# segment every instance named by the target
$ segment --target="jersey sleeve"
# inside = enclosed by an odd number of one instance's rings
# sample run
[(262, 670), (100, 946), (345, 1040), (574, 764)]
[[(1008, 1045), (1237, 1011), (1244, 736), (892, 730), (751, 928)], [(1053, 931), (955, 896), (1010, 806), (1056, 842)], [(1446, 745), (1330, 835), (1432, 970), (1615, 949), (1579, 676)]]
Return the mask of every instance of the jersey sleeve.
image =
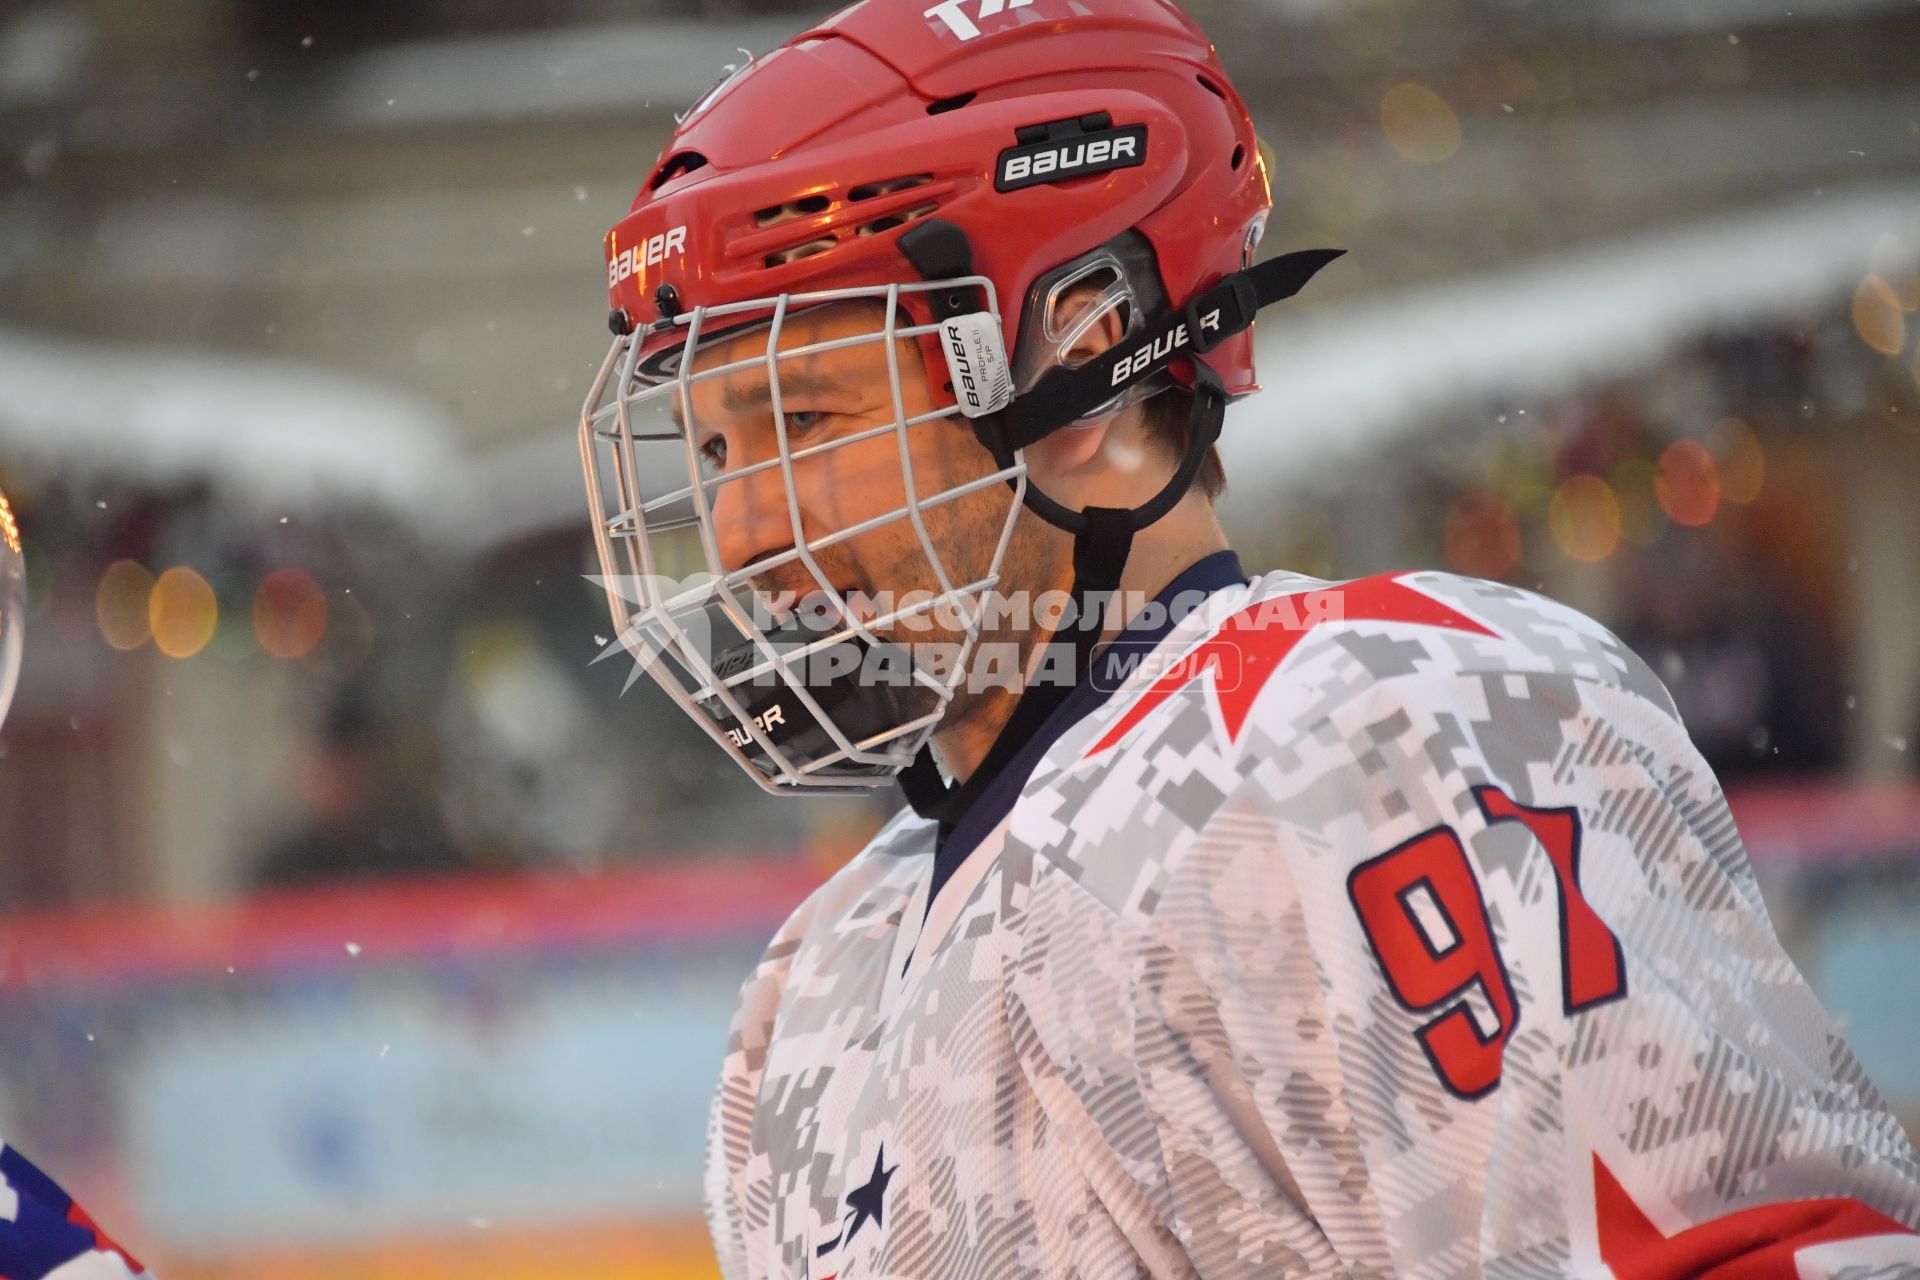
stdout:
[[(721, 1271), (726, 1280), (773, 1274), (804, 1274), (809, 1259), (803, 1256), (773, 1256), (780, 1233), (773, 1226), (793, 1186), (776, 1178), (768, 1145), (790, 1136), (754, 1128), (768, 1074), (768, 1059), (792, 991), (822, 981), (809, 975), (831, 949), (814, 936), (844, 916), (893, 871), (893, 865), (931, 841), (927, 825), (902, 812), (877, 835), (862, 854), (809, 896), (782, 925), (745, 981), (729, 1035), (720, 1081), (709, 1113), (704, 1189), (706, 1216)], [(813, 1046), (788, 1042), (803, 1055)], [(801, 1099), (790, 1099), (796, 1115), (802, 1108)]]
[(0, 1276), (10, 1280), (153, 1280), (149, 1272), (103, 1233), (81, 1207), (50, 1178), (15, 1149), (0, 1140)]
[(741, 1280), (762, 1272), (750, 1247), (760, 1236), (750, 1206), (754, 1175), (753, 1120), (766, 1058), (783, 992), (810, 913), (804, 907), (775, 937), (742, 988), (741, 997), (730, 1031), (723, 1068), (709, 1115), (704, 1189), (706, 1214), (720, 1271), (725, 1280)]
[(1300, 1205), (1355, 1274), (1442, 1276), (1920, 1275), (1920, 1166), (1908, 1141), (1775, 937), (1723, 796), (1668, 704), (1614, 682), (1556, 673), (1415, 673), (1377, 682), (1305, 727), (1253, 724), (1238, 755), (1189, 763), (1227, 793), (1167, 871), (1134, 972), (1132, 1051), (1180, 1218), (1201, 1235), (1224, 1209), (1254, 1217)]

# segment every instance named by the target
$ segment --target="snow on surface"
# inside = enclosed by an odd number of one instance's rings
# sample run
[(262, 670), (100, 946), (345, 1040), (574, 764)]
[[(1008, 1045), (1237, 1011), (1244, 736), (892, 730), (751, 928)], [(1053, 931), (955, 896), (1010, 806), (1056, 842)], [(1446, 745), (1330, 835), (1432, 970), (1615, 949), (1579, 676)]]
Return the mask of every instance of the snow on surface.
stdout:
[(1806, 197), (1793, 203), (1590, 247), (1494, 274), (1451, 280), (1292, 320), (1282, 310), (1257, 328), (1258, 377), (1266, 389), (1233, 411), (1221, 446), (1235, 477), (1276, 486), (1319, 477), (1325, 467), (1419, 429), (1457, 403), (1499, 394), (1521, 403), (1652, 363), (1677, 344), (1719, 327), (1791, 317), (1847, 297), (1867, 273), (1875, 245), (1884, 235), (1912, 235), (1920, 221), (1920, 185)]

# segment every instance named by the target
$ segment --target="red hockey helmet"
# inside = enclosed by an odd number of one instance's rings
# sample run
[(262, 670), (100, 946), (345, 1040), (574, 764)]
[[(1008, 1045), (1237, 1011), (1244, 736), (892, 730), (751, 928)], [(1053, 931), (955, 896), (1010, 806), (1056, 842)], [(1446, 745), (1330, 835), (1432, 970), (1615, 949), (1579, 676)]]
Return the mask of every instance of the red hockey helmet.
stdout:
[[(863, 0), (730, 76), (685, 116), (630, 212), (605, 238), (615, 343), (583, 411), (581, 440), (597, 543), (620, 642), (749, 774), (773, 790), (864, 788), (938, 775), (924, 749), (958, 691), (1022, 506), (1075, 535), (1075, 601), (1081, 605), (1116, 588), (1134, 534), (1164, 516), (1192, 485), (1230, 397), (1255, 390), (1250, 329), (1258, 308), (1293, 294), (1335, 253), (1313, 250), (1251, 268), (1272, 200), (1250, 119), (1203, 34), (1167, 0)], [(1195, 390), (1187, 454), (1158, 498), (1133, 511), (1069, 511), (1028, 483), (1024, 449), (1069, 423), (1109, 413), (1171, 385)], [(794, 486), (795, 463), (895, 432), (905, 467), (909, 432), (964, 416), (999, 470), (928, 495), (907, 471), (899, 507), (848, 529), (811, 529)], [(896, 682), (867, 678), (870, 659), (894, 655), (889, 635), (911, 612), (863, 619), (820, 567), (827, 549), (893, 522), (910, 528), (965, 639), (961, 655), (935, 669), (909, 655)], [(861, 343), (920, 342), (928, 395), (906, 397), (897, 363), (891, 363), (892, 424), (796, 449), (784, 426), (782, 364)], [(716, 473), (701, 444), (694, 385), (743, 374), (764, 379), (779, 455)], [(783, 475), (786, 512), (791, 545), (745, 565), (725, 563), (714, 508), (724, 488)], [(930, 509), (1004, 483), (1016, 491), (990, 565), (951, 567), (923, 518)], [(833, 607), (824, 627), (755, 612), (755, 579), (798, 565)], [(795, 313), (857, 298), (880, 304), (873, 331), (795, 348), (788, 322)], [(1066, 358), (1090, 324), (1117, 313), (1122, 341), (1078, 365)], [(1083, 660), (1102, 631), (1097, 608), (1071, 641)], [(820, 657), (851, 659), (838, 676), (808, 674)], [(765, 331), (765, 353), (739, 357), (742, 337)], [(1030, 721), (1048, 704), (1027, 691), (1020, 712)], [(726, 365), (697, 362), (719, 345), (734, 353)]]
[[(1041, 278), (1135, 230), (1151, 250), (1160, 295), (1177, 307), (1252, 259), (1272, 201), (1251, 118), (1202, 32), (1167, 0), (947, 0), (928, 9), (920, 0), (868, 0), (841, 12), (725, 80), (685, 117), (628, 214), (605, 238), (614, 315), (643, 331), (669, 311), (896, 282), (913, 276), (897, 242), (914, 222), (935, 216), (967, 233), (976, 273), (993, 281), (1002, 304), (1005, 350), (1020, 353), (1020, 327), (1041, 324), (1028, 301)], [(1250, 333), (1231, 337), (1204, 357), (1231, 396), (1256, 390)], [(641, 362), (684, 336), (666, 328), (649, 334)], [(1171, 372), (1190, 387), (1192, 370), (1183, 360)]]

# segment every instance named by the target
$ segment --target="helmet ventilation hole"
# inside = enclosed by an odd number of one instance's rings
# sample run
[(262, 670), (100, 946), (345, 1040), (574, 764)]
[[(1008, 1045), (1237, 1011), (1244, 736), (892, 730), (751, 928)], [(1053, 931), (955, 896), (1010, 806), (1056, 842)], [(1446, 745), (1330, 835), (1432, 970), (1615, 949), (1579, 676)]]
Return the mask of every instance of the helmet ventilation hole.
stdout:
[(1246, 160), (1247, 151), (1245, 145), (1240, 145), (1236, 147), (1232, 157), (1232, 168), (1238, 170), (1243, 166)]
[(929, 104), (926, 109), (928, 116), (942, 114), (963, 108), (976, 99), (976, 92), (969, 91), (958, 95), (937, 100)]
[(754, 215), (756, 226), (766, 227), (799, 218), (817, 215), (829, 211), (832, 202), (824, 195), (813, 195), (783, 204), (760, 209)]
[(932, 214), (937, 211), (937, 205), (926, 205), (897, 214), (888, 215), (858, 227), (857, 235), (864, 237), (885, 233)]
[(764, 261), (766, 267), (773, 268), (782, 266), (827, 252), (835, 248), (838, 242), (833, 236), (820, 238), (795, 247), (767, 255)]
[[(866, 183), (847, 190), (836, 216), (815, 228), (799, 229), (800, 234), (813, 233), (814, 239), (767, 254), (762, 261), (769, 270), (832, 251), (850, 237), (872, 237), (890, 232), (936, 213), (941, 202), (936, 198), (906, 210), (892, 209), (849, 227), (842, 222), (849, 206), (869, 202), (933, 184), (933, 174), (916, 174)], [(836, 201), (825, 194), (812, 194), (756, 211), (754, 218), (756, 227), (767, 228), (836, 211)]]
[(675, 154), (662, 165), (648, 186), (650, 190), (656, 191), (674, 179), (707, 166), (710, 161), (700, 153), (688, 151)]
[(1202, 74), (1196, 77), (1200, 85), (1215, 96), (1225, 99), (1227, 95), (1223, 88), (1209, 76)]
[(921, 174), (859, 185), (849, 190), (847, 197), (850, 202), (861, 202), (930, 184), (933, 179), (931, 174)]

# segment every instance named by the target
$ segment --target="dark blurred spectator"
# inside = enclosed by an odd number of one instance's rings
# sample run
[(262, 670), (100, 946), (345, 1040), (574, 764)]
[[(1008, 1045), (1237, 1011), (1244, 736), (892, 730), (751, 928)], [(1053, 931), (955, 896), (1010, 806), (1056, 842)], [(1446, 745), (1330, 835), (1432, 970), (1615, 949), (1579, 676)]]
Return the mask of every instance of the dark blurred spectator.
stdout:
[[(1916, 716), (1904, 741), (1903, 748), (1908, 760), (1908, 773), (1920, 774), (1920, 706), (1916, 706)], [(1916, 697), (1916, 702), (1920, 702), (1920, 697)]]
[(1620, 634), (1665, 681), (1697, 746), (1722, 780), (1771, 773), (1808, 773), (1836, 769), (1841, 762), (1842, 737), (1837, 696), (1805, 630), (1790, 607), (1760, 574), (1699, 537), (1674, 535), (1639, 556), (1628, 569), (1626, 611)]
[(430, 792), (406, 785), (406, 770), (388, 767), (395, 744), (364, 693), (342, 694), (331, 707), (297, 789), (302, 811), (293, 831), (269, 847), (255, 864), (254, 881), (258, 887), (287, 887), (350, 879), (444, 873), (472, 869), (452, 844)]

